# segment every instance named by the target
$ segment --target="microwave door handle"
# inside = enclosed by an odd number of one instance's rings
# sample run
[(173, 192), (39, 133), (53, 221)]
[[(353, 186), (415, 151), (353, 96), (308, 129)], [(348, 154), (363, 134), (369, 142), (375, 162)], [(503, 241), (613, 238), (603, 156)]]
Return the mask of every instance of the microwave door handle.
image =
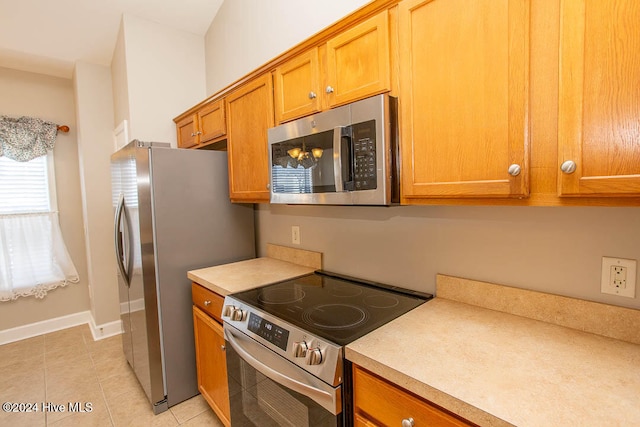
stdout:
[(333, 150), (334, 170), (335, 192), (342, 192), (344, 188), (343, 186), (342, 167), (342, 131), (345, 127), (335, 127), (333, 133)]

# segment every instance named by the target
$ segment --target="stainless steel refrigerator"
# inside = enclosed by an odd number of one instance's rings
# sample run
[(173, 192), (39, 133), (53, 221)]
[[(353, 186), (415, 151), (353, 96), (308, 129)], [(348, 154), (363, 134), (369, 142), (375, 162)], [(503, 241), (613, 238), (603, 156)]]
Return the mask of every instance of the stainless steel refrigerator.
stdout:
[(189, 270), (247, 259), (255, 257), (254, 217), (252, 205), (231, 204), (229, 200), (226, 152), (173, 149), (168, 144), (142, 142), (134, 140), (111, 156), (112, 198), (114, 213), (114, 235), (123, 333), (122, 340), (125, 355), (157, 414), (180, 402), (198, 394), (196, 374), (191, 293), (191, 284), (186, 274)]

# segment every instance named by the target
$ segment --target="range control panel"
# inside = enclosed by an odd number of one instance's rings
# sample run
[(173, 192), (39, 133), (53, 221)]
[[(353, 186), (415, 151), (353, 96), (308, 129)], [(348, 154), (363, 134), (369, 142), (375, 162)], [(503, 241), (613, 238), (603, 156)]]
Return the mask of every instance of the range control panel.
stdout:
[(231, 296), (226, 296), (222, 312), (222, 317), (225, 325), (231, 325), (251, 338), (331, 385), (336, 386), (342, 383), (343, 361), (343, 347), (321, 339), (296, 326), (235, 299)]
[(257, 335), (283, 350), (286, 352), (289, 335), (289, 331), (262, 318), (254, 313), (250, 313), (247, 326), (247, 329)]

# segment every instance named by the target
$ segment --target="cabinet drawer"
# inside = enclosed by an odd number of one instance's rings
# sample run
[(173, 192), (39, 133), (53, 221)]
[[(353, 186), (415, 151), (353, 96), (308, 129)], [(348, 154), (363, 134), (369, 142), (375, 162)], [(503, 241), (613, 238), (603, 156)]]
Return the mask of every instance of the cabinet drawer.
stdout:
[(222, 322), (221, 315), (224, 301), (224, 297), (196, 283), (192, 283), (192, 297), (194, 305), (195, 305), (214, 318), (219, 322)]
[(355, 385), (353, 389), (355, 413), (355, 424), (361, 426), (374, 426), (378, 425), (393, 426), (403, 425), (402, 420), (412, 418), (415, 426), (459, 427), (464, 426), (473, 426), (475, 425), (446, 412), (422, 399), (416, 397), (386, 381), (354, 365), (353, 381)]

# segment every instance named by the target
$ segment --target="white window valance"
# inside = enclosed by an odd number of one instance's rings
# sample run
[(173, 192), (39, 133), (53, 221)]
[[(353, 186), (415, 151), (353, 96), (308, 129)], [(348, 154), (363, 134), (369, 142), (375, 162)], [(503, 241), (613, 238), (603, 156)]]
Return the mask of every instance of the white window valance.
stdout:
[(47, 154), (47, 152), (53, 149), (58, 129), (58, 125), (38, 118), (30, 117), (25, 117), (13, 118), (6, 116), (0, 116), (0, 157), (3, 156), (22, 163)]

